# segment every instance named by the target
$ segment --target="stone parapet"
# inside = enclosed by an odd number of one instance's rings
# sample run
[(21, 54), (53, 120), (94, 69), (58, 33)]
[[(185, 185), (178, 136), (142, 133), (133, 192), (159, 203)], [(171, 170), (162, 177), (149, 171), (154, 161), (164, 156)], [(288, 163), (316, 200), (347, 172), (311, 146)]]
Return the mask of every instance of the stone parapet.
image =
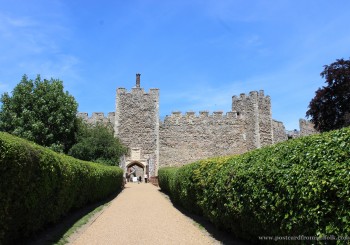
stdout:
[(177, 166), (201, 159), (215, 156), (224, 155), (240, 154), (247, 151), (246, 145), (244, 120), (240, 117), (238, 117), (236, 112), (228, 112), (225, 114), (221, 111), (210, 113), (207, 111), (200, 111), (198, 115), (194, 112), (187, 112), (184, 114), (178, 111), (174, 111), (171, 115), (166, 117), (160, 125), (160, 162), (162, 166)]
[(107, 126), (107, 125), (112, 127), (113, 129), (115, 118), (115, 112), (109, 112), (106, 117), (103, 112), (93, 112), (90, 118), (88, 114), (89, 113), (83, 112), (79, 112), (81, 113), (77, 113), (77, 117), (82, 118), (86, 123), (94, 125), (98, 123), (100, 123)]
[(128, 89), (122, 88), (117, 88), (117, 94), (119, 94), (123, 95), (128, 94), (133, 95), (131, 94), (137, 95), (135, 94), (144, 95), (154, 95), (158, 96), (159, 94), (159, 89), (155, 88), (151, 88), (147, 93), (143, 88), (139, 87), (134, 87), (130, 89), (132, 90), (130, 91), (126, 90)]
[[(115, 136), (119, 138), (121, 142), (131, 149), (132, 154), (124, 157), (124, 167), (126, 171), (129, 166), (137, 163), (139, 167), (145, 168), (151, 176), (156, 176), (158, 166), (177, 166), (185, 164), (201, 159), (216, 156), (239, 154), (267, 145), (286, 140), (286, 133), (283, 123), (272, 120), (271, 105), (271, 98), (265, 95), (263, 90), (243, 93), (237, 96), (232, 96), (232, 110), (228, 112), (218, 111), (211, 112), (207, 111), (190, 111), (183, 113), (175, 110), (161, 121), (159, 117), (159, 89), (155, 88), (146, 92), (141, 86), (140, 74), (136, 73), (136, 86), (129, 91), (124, 88), (117, 88), (116, 93), (116, 113), (110, 113), (106, 116), (102, 113), (93, 113), (91, 117), (86, 113), (79, 113), (78, 116), (91, 123), (104, 122), (113, 122)], [(310, 130), (307, 123), (302, 122), (303, 131), (306, 135)]]
[(272, 119), (273, 133), (273, 143), (277, 143), (285, 141), (288, 139), (288, 135), (287, 135), (285, 127), (283, 123), (279, 121), (273, 120)]
[(309, 135), (316, 134), (319, 132), (314, 128), (314, 124), (310, 121), (304, 119), (300, 119), (299, 122), (300, 132), (300, 136), (307, 136)]
[(181, 111), (173, 111), (171, 115), (167, 115), (164, 120), (163, 123), (170, 121), (174, 119), (179, 119), (198, 118), (207, 118), (226, 119), (233, 119), (240, 118), (236, 111), (232, 111), (224, 113), (223, 111), (215, 111), (211, 113), (208, 112), (210, 111), (199, 111), (199, 113), (194, 112), (192, 111), (186, 112), (183, 115)]

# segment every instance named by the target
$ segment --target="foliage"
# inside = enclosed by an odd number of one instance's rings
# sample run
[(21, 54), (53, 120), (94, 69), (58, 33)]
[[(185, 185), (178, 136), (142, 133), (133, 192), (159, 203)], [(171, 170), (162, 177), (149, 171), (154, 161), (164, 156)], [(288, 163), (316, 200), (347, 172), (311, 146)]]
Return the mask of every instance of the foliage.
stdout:
[(159, 185), (162, 186), (162, 191), (168, 193), (174, 193), (176, 188), (174, 184), (175, 184), (175, 177), (176, 173), (179, 168), (173, 167), (165, 167), (158, 170), (158, 177)]
[(34, 81), (24, 74), (21, 81), (14, 89), (11, 96), (7, 93), (3, 93), (0, 100), (2, 103), (0, 114), (0, 130), (35, 142), (43, 146), (52, 147), (53, 150), (67, 152), (69, 148), (73, 145), (75, 138), (76, 123), (77, 103), (73, 97), (68, 92), (64, 92), (63, 82), (56, 79), (44, 80), (38, 75)]
[(350, 201), (349, 197), (350, 183), (350, 128), (343, 129), (292, 140), (249, 152), (239, 156), (214, 158), (196, 162), (177, 169), (174, 173), (169, 173), (169, 169), (159, 169), (159, 180), (164, 179), (162, 175), (174, 175), (167, 178), (176, 184), (176, 188), (168, 188), (175, 184), (159, 182), (161, 188), (165, 187), (170, 189), (169, 193), (173, 200), (190, 210), (201, 213), (217, 226), (229, 230), (237, 236), (257, 242), (259, 236), (296, 236), (300, 235), (321, 237), (328, 236), (345, 236), (350, 233)]
[(127, 148), (121, 144), (118, 138), (115, 138), (113, 134), (113, 130), (101, 124), (93, 125), (89, 125), (79, 120), (78, 129), (77, 143), (69, 151), (69, 155), (82, 160), (104, 163), (110, 165), (114, 165), (118, 164), (120, 157), (127, 152)]
[(47, 224), (56, 222), (71, 209), (82, 207), (88, 203), (104, 199), (107, 196), (120, 190), (123, 182), (122, 169), (112, 166), (106, 166), (96, 163), (82, 161), (65, 155), (56, 153), (49, 149), (39, 146), (28, 141), (2, 132), (0, 136), (0, 240), (0, 244), (7, 243), (13, 243), (15, 239), (32, 233), (39, 230)]
[(348, 126), (350, 125), (350, 60), (337, 59), (337, 61), (328, 66), (329, 65), (324, 66), (324, 70), (321, 74), (322, 77), (326, 79), (327, 86), (320, 88), (315, 92), (315, 96), (311, 101), (309, 105), (309, 109), (306, 114), (307, 117), (311, 117), (311, 121), (314, 123), (315, 127), (318, 131), (323, 132)]

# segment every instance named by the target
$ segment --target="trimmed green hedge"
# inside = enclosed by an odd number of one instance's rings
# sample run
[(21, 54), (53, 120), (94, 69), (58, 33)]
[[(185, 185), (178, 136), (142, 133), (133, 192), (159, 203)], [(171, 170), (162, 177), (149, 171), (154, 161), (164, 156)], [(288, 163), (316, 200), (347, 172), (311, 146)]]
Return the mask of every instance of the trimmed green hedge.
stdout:
[(46, 148), (36, 145), (33, 143), (2, 132), (0, 134), (0, 244), (10, 242), (18, 238), (29, 235), (34, 232), (39, 230), (47, 224), (56, 222), (72, 208), (79, 208), (90, 202), (101, 200), (109, 195), (118, 191), (122, 188), (123, 178), (121, 169), (117, 167), (106, 166), (95, 163), (82, 161), (62, 154), (58, 154)]
[(161, 188), (168, 192), (172, 199), (177, 203), (196, 213), (202, 214), (217, 226), (233, 232), (236, 236), (258, 242), (258, 236), (332, 236), (349, 236), (350, 232), (350, 128), (343, 129), (288, 141), (246, 153), (239, 156), (215, 158), (199, 161), (180, 168), (165, 168), (159, 170), (159, 183)]

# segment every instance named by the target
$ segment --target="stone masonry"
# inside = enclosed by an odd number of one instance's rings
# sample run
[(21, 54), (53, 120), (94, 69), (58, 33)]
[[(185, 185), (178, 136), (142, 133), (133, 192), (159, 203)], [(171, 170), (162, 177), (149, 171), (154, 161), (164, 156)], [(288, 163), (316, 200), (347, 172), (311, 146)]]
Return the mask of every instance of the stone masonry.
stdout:
[(310, 135), (318, 133), (317, 132), (314, 127), (314, 124), (311, 122), (304, 119), (300, 119), (299, 122), (300, 131), (300, 135), (305, 136)]
[[(116, 112), (109, 113), (106, 119), (102, 113), (93, 113), (90, 119), (86, 113), (77, 114), (87, 122), (92, 123), (101, 122), (105, 124), (111, 124), (114, 128), (114, 133), (130, 150), (129, 154), (122, 159), (121, 165), (127, 173), (131, 167), (136, 165), (142, 168), (150, 176), (156, 176), (159, 166), (180, 166), (200, 159), (217, 156), (239, 154), (258, 148), (287, 140), (287, 135), (283, 123), (272, 119), (270, 96), (264, 96), (264, 91), (253, 91), (248, 94), (242, 94), (232, 97), (232, 111), (225, 113), (218, 111), (211, 114), (207, 111), (200, 111), (198, 115), (194, 112), (188, 112), (183, 115), (181, 112), (174, 112), (163, 121), (159, 120), (159, 89), (153, 89), (146, 93), (140, 85), (140, 74), (136, 74), (136, 86), (129, 92), (124, 88), (118, 88), (116, 94)], [(300, 122), (302, 134), (314, 133), (310, 124), (305, 120)]]
[(116, 98), (116, 107), (114, 131), (116, 137), (118, 137), (131, 151), (128, 157), (126, 157), (126, 167), (135, 162), (142, 166), (147, 168), (150, 175), (155, 176), (159, 163), (159, 89), (151, 89), (147, 94), (140, 86), (140, 75), (137, 73), (136, 87), (132, 88), (131, 92), (127, 92), (127, 90), (123, 88), (118, 88)]
[(167, 116), (160, 125), (160, 164), (163, 166), (181, 165), (205, 158), (222, 155), (239, 154), (248, 150), (244, 133), (244, 120), (242, 116), (237, 116), (237, 112), (229, 112), (223, 115), (223, 112), (214, 112), (211, 116), (207, 111), (202, 111), (197, 115), (193, 112), (187, 112), (184, 116), (179, 112), (173, 112), (171, 116)]

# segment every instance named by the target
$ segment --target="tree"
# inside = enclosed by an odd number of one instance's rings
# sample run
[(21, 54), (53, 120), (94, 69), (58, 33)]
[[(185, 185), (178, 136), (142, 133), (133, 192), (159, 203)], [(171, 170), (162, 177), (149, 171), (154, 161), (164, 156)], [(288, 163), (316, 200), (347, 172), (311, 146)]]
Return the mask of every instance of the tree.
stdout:
[(311, 101), (309, 105), (309, 109), (306, 113), (306, 117), (311, 117), (311, 120), (314, 124), (316, 130), (323, 132), (341, 128), (350, 125), (350, 60), (338, 59), (330, 65), (325, 65), (321, 76), (326, 79), (327, 86), (320, 88), (315, 92), (315, 96)]
[(80, 120), (78, 129), (77, 143), (70, 149), (69, 154), (74, 157), (82, 160), (98, 162), (110, 165), (117, 165), (121, 156), (127, 153), (127, 148), (121, 144), (118, 138), (115, 138), (113, 134), (113, 129), (101, 124), (91, 125), (85, 123)]
[(11, 96), (7, 93), (3, 94), (0, 99), (1, 103), (0, 118), (0, 130), (22, 137), (35, 142), (40, 145), (49, 147), (57, 151), (67, 152), (75, 142), (75, 133), (77, 125), (77, 109), (78, 105), (74, 98), (68, 92), (64, 92), (63, 82), (57, 79), (44, 80), (38, 75), (34, 81), (24, 74), (21, 81), (14, 89)]

